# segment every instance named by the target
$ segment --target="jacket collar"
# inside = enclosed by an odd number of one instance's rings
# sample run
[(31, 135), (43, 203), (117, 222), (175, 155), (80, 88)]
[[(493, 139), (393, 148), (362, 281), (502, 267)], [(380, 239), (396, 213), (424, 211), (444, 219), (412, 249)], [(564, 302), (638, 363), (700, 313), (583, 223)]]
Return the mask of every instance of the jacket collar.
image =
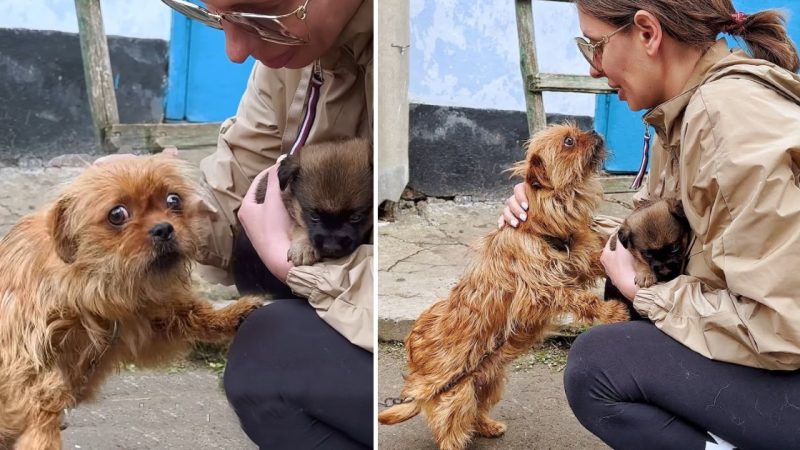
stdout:
[(661, 139), (669, 146), (678, 145), (679, 133), (673, 133), (673, 127), (680, 126), (680, 119), (695, 90), (708, 78), (709, 74), (720, 61), (731, 54), (725, 39), (720, 39), (699, 59), (689, 78), (682, 88), (681, 93), (648, 111), (643, 118), (644, 122), (655, 127)]

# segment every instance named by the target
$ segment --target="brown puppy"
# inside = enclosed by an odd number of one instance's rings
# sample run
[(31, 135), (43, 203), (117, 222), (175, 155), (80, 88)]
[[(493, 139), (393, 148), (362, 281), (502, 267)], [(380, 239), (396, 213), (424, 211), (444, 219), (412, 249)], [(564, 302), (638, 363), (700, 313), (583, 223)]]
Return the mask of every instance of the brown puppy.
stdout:
[(560, 316), (568, 312), (581, 322), (612, 322), (628, 320), (627, 306), (618, 300), (605, 302), (589, 290), (604, 273), (598, 260), (604, 244), (591, 229), (593, 214), (602, 197), (602, 188), (596, 176), (605, 154), (602, 138), (594, 132), (584, 132), (571, 124), (550, 127), (534, 136), (528, 147), (526, 160), (515, 165), (513, 173), (525, 179), (529, 218), (516, 229), (509, 227), (490, 233), (484, 240), (478, 254), (447, 298), (434, 304), (419, 317), (406, 340), (409, 368), (401, 395), (405, 402), (379, 413), (379, 421), (384, 424), (394, 424), (411, 418), (423, 410), (440, 449), (463, 449), (475, 433), (487, 437), (497, 437), (504, 433), (507, 426), (490, 418), (489, 412), (502, 396), (506, 369), (509, 363), (547, 336)]
[(293, 222), (292, 241), (287, 257), (296, 266), (313, 264), (321, 259), (342, 257), (350, 254), (360, 245), (370, 240), (373, 222), (372, 148), (367, 139), (356, 138), (304, 146), (299, 152), (284, 159), (278, 169), (278, 176), (283, 200)]
[(0, 242), (0, 422), (0, 447), (37, 450), (61, 448), (59, 424), (62, 411), (91, 398), (106, 377), (122, 364), (150, 365), (165, 362), (187, 348), (190, 341), (220, 341), (232, 337), (241, 320), (262, 303), (257, 299), (244, 299), (218, 311), (191, 292), (190, 263), (198, 248), (192, 227), (197, 201), (195, 188), (186, 181), (180, 163), (169, 158), (141, 157), (89, 168), (60, 193), (58, 200), (37, 213), (24, 217)]
[(616, 240), (633, 255), (636, 272), (635, 283), (642, 288), (647, 288), (658, 282), (669, 281), (680, 274), (683, 266), (684, 256), (689, 242), (690, 228), (680, 201), (676, 199), (661, 199), (642, 203), (625, 219), (618, 232), (611, 237), (609, 244), (610, 250), (616, 250)]

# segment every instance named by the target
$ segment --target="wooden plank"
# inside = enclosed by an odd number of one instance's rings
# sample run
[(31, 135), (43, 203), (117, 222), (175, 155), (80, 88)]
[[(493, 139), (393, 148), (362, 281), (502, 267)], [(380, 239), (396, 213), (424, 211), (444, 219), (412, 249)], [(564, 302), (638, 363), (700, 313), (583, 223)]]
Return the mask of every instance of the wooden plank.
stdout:
[(94, 124), (102, 143), (106, 148), (107, 142), (104, 132), (109, 126), (119, 123), (119, 117), (108, 50), (107, 39), (104, 31), (100, 6), (100, 0), (75, 0), (84, 70), (90, 108)]
[(516, 5), (516, 18), (518, 34), (520, 57), (520, 65), (524, 87), (529, 131), (531, 136), (546, 126), (546, 117), (541, 92), (536, 92), (529, 89), (527, 80), (532, 76), (536, 77), (539, 73), (538, 62), (536, 52), (532, 4), (532, 0), (515, 0)]
[(589, 76), (557, 74), (541, 74), (529, 76), (527, 86), (527, 91), (538, 92), (548, 91), (559, 92), (592, 93), (596, 94), (605, 93), (612, 93), (616, 91), (608, 86), (606, 78), (595, 79)]
[(116, 152), (124, 152), (143, 151), (158, 152), (169, 146), (175, 146), (180, 150), (201, 147), (216, 146), (221, 123), (170, 123), (166, 124), (114, 124), (107, 131), (108, 140)]

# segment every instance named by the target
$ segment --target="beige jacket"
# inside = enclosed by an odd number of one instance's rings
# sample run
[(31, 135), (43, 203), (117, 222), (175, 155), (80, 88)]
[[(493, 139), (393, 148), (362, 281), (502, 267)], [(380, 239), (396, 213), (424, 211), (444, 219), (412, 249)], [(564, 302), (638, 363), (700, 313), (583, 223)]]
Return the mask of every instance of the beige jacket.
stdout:
[(635, 308), (675, 339), (709, 358), (760, 368), (790, 370), (800, 368), (800, 277), (796, 272), (800, 262), (800, 77), (763, 60), (752, 59), (739, 50), (731, 52), (724, 41), (718, 41), (700, 60), (681, 94), (648, 112), (644, 120), (656, 129), (650, 175), (642, 196), (663, 197), (680, 197), (695, 235), (685, 273), (674, 280), (639, 291), (634, 300)]
[[(305, 144), (355, 136), (372, 138), (373, 34), (373, 1), (365, 0), (344, 30), (338, 42), (320, 59), (320, 63), (301, 69), (271, 69), (256, 62), (236, 115), (222, 124), (216, 152), (202, 161), (200, 167), (212, 194), (205, 206), (207, 219), (201, 229), (206, 247), (202, 249), (201, 263), (229, 270), (237, 208), (255, 176), (274, 163), (281, 154), (288, 152), (298, 135), (309, 101), (309, 91), (312, 75), (321, 73), (323, 79), (314, 122)], [(352, 342), (371, 351), (373, 346), (372, 320), (373, 308), (372, 277), (372, 246), (362, 246), (353, 256), (341, 260), (291, 268), (287, 283), (296, 294), (306, 296), (324, 319)]]

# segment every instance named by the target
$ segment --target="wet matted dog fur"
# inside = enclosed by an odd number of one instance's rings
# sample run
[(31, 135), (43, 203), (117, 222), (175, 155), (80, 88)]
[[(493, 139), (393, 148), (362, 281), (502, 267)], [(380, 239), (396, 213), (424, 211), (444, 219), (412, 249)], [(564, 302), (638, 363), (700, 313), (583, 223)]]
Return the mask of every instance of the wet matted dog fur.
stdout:
[(186, 181), (181, 163), (165, 157), (141, 157), (90, 167), (63, 190), (57, 200), (36, 213), (25, 217), (0, 241), (0, 447), (37, 450), (61, 448), (60, 419), (63, 411), (91, 398), (105, 379), (124, 363), (147, 366), (166, 362), (185, 351), (193, 341), (222, 341), (231, 338), (243, 318), (261, 304), (261, 299), (245, 298), (218, 311), (191, 291), (190, 262), (199, 250), (193, 222), (198, 198), (195, 186)]
[(514, 166), (513, 173), (525, 179), (529, 218), (516, 229), (506, 227), (486, 235), (477, 254), (447, 298), (432, 305), (418, 318), (405, 342), (408, 355), (408, 369), (401, 395), (404, 402), (379, 413), (379, 421), (384, 424), (400, 423), (423, 411), (440, 449), (464, 449), (474, 434), (496, 438), (504, 433), (507, 426), (490, 418), (488, 413), (502, 397), (507, 365), (534, 345), (544, 340), (562, 315), (569, 313), (580, 322), (614, 322), (628, 320), (627, 306), (620, 301), (604, 301), (590, 290), (605, 273), (599, 261), (605, 239), (591, 229), (593, 214), (602, 197), (602, 188), (596, 176), (605, 155), (602, 138), (594, 132), (585, 132), (572, 125), (550, 126), (531, 139), (525, 160)]

